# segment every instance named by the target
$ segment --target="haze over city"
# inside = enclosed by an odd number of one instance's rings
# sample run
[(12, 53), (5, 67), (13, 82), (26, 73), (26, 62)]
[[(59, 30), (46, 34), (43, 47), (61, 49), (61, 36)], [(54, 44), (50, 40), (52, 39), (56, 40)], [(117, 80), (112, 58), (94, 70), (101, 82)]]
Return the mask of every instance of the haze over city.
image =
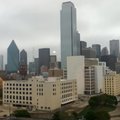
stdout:
[[(14, 39), (17, 45), (20, 50), (24, 48), (28, 52), (28, 56), (31, 61), (33, 57), (33, 56), (37, 56), (38, 50), (40, 48), (46, 47), (50, 47), (51, 49), (51, 53), (54, 49), (57, 53), (56, 54), (58, 55), (58, 59), (60, 59), (60, 14), (61, 6), (62, 2), (65, 2), (65, 0), (61, 0), (57, 1), (53, 0), (45, 0), (43, 1), (39, 0), (33, 1), (35, 0), (24, 0), (20, 1), (12, 0), (1, 0), (0, 3), (0, 33), (1, 47), (0, 54), (4, 54), (5, 58), (5, 62), (6, 64), (6, 60), (7, 48), (12, 40)], [(119, 23), (120, 25), (119, 18), (120, 20), (119, 14), (120, 10), (119, 5), (120, 1), (118, 0), (100, 0), (102, 1), (94, 0), (70, 0), (74, 3), (77, 10), (77, 27), (80, 33), (81, 39), (87, 42), (89, 47), (93, 43), (97, 43), (102, 45), (102, 47), (107, 46), (109, 46), (109, 40), (114, 39), (118, 39), (120, 38), (119, 29), (120, 31)]]

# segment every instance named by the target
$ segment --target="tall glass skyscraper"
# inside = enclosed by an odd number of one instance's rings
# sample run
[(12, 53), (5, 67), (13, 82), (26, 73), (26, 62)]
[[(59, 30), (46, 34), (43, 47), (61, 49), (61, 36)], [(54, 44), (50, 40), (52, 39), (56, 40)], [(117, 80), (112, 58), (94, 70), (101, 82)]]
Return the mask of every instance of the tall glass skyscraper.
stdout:
[(0, 70), (3, 70), (3, 55), (0, 55)]
[(66, 67), (66, 64), (67, 56), (80, 55), (80, 42), (77, 41), (80, 41), (80, 36), (78, 32), (77, 33), (76, 22), (76, 8), (75, 8), (73, 3), (71, 2), (65, 2), (62, 4), (62, 8), (60, 16), (60, 20), (61, 34), (61, 56), (62, 68)]
[(14, 40), (13, 39), (7, 50), (7, 72), (10, 73), (16, 73), (19, 69), (19, 50)]
[(118, 57), (119, 53), (119, 40), (110, 40), (110, 54), (115, 56)]
[(20, 65), (19, 69), (20, 67), (19, 71), (20, 69), (20, 74), (24, 76), (28, 75), (27, 74), (27, 52), (23, 49), (20, 53)]
[(49, 68), (50, 60), (50, 49), (48, 48), (41, 48), (43, 49), (39, 49), (39, 68), (40, 70), (42, 66), (44, 66), (48, 68)]
[(20, 65), (27, 65), (27, 52), (23, 49), (20, 53)]
[(96, 57), (99, 58), (100, 58), (101, 54), (101, 45), (97, 44), (93, 44), (92, 47), (95, 51), (96, 53)]

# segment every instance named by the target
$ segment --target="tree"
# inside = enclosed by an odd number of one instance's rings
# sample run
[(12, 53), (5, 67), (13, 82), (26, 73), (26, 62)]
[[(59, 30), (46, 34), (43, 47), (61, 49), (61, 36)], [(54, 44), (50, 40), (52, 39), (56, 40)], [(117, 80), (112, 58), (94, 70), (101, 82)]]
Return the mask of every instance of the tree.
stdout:
[(96, 119), (99, 120), (110, 120), (110, 114), (109, 116), (108, 112), (104, 111), (98, 111), (100, 112), (96, 112)]
[(87, 119), (85, 120), (96, 120), (96, 115), (94, 111), (90, 110), (89, 110), (84, 117)]
[(29, 112), (26, 110), (16, 110), (16, 112), (15, 110), (13, 114), (16, 116), (14, 117), (24, 117), (29, 118), (30, 116)]

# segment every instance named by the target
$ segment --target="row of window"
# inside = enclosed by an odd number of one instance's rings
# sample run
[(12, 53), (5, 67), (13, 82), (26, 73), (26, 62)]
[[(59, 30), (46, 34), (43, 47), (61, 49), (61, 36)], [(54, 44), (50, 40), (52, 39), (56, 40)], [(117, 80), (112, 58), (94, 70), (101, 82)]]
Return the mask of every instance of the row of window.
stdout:
[(17, 94), (21, 94), (26, 95), (24, 94), (29, 95), (27, 94), (31, 95), (33, 93), (31, 92), (19, 92), (15, 91), (17, 92), (13, 91), (4, 91), (4, 93)]
[(62, 89), (68, 89), (73, 87), (71, 86), (64, 86), (66, 87), (62, 87)]
[(67, 98), (69, 99), (63, 99), (62, 102), (66, 102), (72, 100), (72, 98)]
[(17, 88), (12, 87), (14, 88), (10, 87), (4, 87), (5, 91), (6, 89), (9, 90), (32, 90), (32, 88), (21, 88), (15, 87)]
[(32, 96), (16, 96), (12, 95), (14, 96), (10, 95), (4, 95), (4, 99), (13, 99), (26, 100), (32, 100)]
[(67, 89), (69, 90), (63, 90), (62, 93), (72, 92), (72, 89)]
[(4, 103), (11, 103), (24, 104), (32, 104), (32, 102), (19, 101), (14, 101), (8, 100), (4, 100)]
[(44, 106), (38, 107), (37, 105), (37, 109), (44, 109), (48, 110), (46, 109), (50, 110), (50, 107), (42, 107)]
[(14, 84), (10, 83), (5, 83), (4, 86), (7, 86), (5, 85), (10, 86), (27, 86), (25, 87), (30, 86), (32, 86), (32, 84), (19, 84), (15, 83), (17, 84), (13, 83)]
[(69, 82), (67, 83), (61, 83), (61, 85), (71, 85), (73, 83)]
[(62, 98), (66, 98), (72, 96), (72, 93), (68, 93), (70, 94), (66, 94), (62, 95)]

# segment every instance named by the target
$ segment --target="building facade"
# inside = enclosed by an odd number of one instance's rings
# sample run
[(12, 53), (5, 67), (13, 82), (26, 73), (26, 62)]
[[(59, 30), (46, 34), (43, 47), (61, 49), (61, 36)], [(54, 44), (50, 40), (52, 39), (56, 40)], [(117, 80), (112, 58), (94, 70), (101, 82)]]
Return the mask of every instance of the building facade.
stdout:
[(72, 79), (76, 79), (77, 81), (77, 92), (79, 95), (83, 95), (84, 93), (84, 88), (85, 90), (84, 85), (85, 87), (84, 71), (85, 63), (84, 56), (71, 56), (67, 57), (67, 78), (68, 80)]
[(83, 53), (82, 50), (85, 48), (87, 48), (87, 42), (83, 41), (80, 41), (80, 55), (84, 54)]
[(13, 39), (7, 50), (7, 73), (14, 73), (18, 72), (19, 68), (19, 50), (14, 40)]
[(119, 40), (110, 40), (110, 54), (115, 56), (118, 57), (119, 53)]
[(101, 45), (97, 44), (93, 44), (92, 47), (95, 51), (96, 53), (96, 57), (99, 58), (100, 58), (101, 54)]
[(27, 52), (23, 49), (20, 53), (20, 74), (24, 76), (28, 75), (27, 74)]
[(78, 32), (77, 33), (76, 16), (76, 9), (73, 3), (71, 2), (64, 2), (62, 5), (62, 9), (60, 13), (60, 25), (61, 31), (60, 29), (61, 33), (61, 55), (62, 69), (67, 66), (67, 56), (73, 56), (80, 55), (80, 36)]
[(96, 53), (94, 49), (90, 47), (88, 48), (86, 48), (82, 49), (82, 55), (86, 57), (84, 58), (96, 58)]
[(108, 49), (109, 48), (105, 47), (103, 49), (102, 47), (101, 56), (109, 55), (108, 54)]
[(27, 80), (21, 81), (23, 80), (17, 81), (4, 81), (3, 86), (3, 104), (6, 105), (12, 104), (14, 106), (25, 107), (29, 109), (35, 110), (39, 110), (50, 111), (60, 108), (62, 104), (66, 104), (73, 101), (77, 100), (77, 93), (76, 80), (66, 80), (58, 78), (52, 78), (52, 77), (45, 79), (43, 77), (39, 76), (40, 77), (34, 77)]
[(44, 66), (48, 68), (49, 68), (50, 60), (50, 49), (48, 48), (41, 48), (43, 49), (39, 49), (39, 68), (41, 71), (41, 67)]
[(110, 95), (114, 95), (115, 96), (120, 95), (120, 74), (116, 74), (116, 72), (111, 72), (113, 73), (106, 74), (105, 77), (105, 93)]
[(3, 71), (3, 55), (0, 55), (0, 71)]

